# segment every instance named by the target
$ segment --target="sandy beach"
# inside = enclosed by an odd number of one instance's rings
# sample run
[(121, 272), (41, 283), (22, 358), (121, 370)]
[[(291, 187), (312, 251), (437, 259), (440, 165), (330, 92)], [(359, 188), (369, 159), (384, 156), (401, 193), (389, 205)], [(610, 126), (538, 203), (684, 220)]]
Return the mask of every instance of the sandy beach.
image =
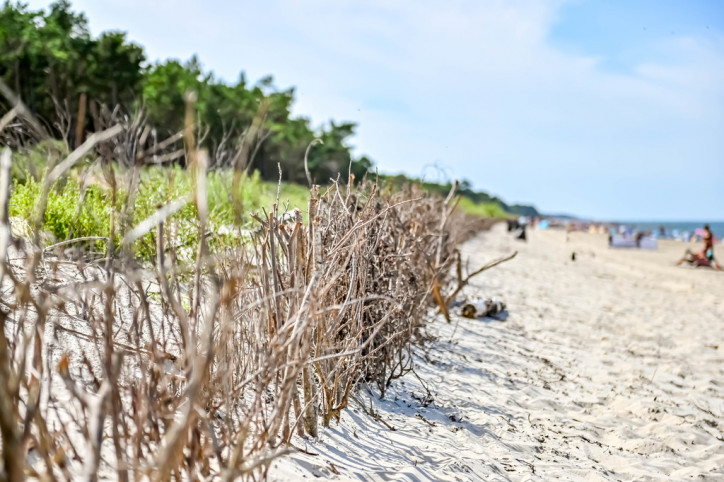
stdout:
[(364, 387), (340, 423), (323, 430), (318, 441), (295, 439), (294, 444), (308, 453), (295, 453), (272, 464), (270, 480), (292, 480), (317, 477), (334, 480), (690, 480), (724, 480), (724, 272), (672, 266), (688, 245), (677, 242), (660, 242), (659, 251), (609, 250), (605, 236), (572, 233), (568, 242), (564, 231), (530, 231), (528, 243), (513, 240), (501, 224), (465, 244), (462, 249), (472, 268), (517, 249), (517, 258), (477, 277), (462, 295), (470, 300), (492, 297), (505, 301), (509, 310), (506, 321), (465, 319), (455, 315), (450, 325), (438, 316), (430, 329), (437, 340), (416, 352), (415, 371), (394, 382), (385, 399), (380, 401), (375, 391)]

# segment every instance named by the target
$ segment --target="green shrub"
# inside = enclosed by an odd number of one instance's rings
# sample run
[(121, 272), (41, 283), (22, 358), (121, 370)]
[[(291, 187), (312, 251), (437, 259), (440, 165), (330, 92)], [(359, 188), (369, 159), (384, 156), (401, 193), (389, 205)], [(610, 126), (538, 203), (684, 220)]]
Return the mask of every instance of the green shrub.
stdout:
[(466, 213), (483, 217), (494, 218), (503, 218), (511, 216), (496, 202), (485, 203), (475, 203), (470, 199), (466, 197), (462, 197), (459, 204), (459, 209)]
[[(43, 230), (49, 233), (53, 242), (61, 241), (73, 237), (96, 236), (109, 236), (110, 222), (111, 202), (109, 193), (96, 186), (90, 186), (82, 191), (78, 182), (68, 178), (63, 184), (53, 186), (48, 193), (47, 204), (43, 218)], [(22, 184), (14, 184), (9, 210), (10, 215), (20, 217), (30, 222), (34, 221), (37, 215), (43, 183), (31, 176)]]
[[(76, 169), (66, 178), (52, 187), (49, 193), (42, 227), (49, 235), (49, 242), (56, 242), (77, 237), (91, 236), (110, 237), (110, 221), (113, 204), (112, 191), (98, 184), (87, 185), (83, 190)], [(130, 229), (155, 212), (157, 208), (179, 198), (190, 199), (192, 192), (192, 180), (188, 171), (179, 167), (151, 167), (142, 169), (139, 185), (129, 219), (125, 220), (126, 229)], [(239, 243), (243, 240), (234, 235), (233, 171), (211, 171), (207, 176), (210, 245), (216, 249)], [(248, 228), (253, 226), (251, 214), (265, 209), (269, 213), (276, 198), (277, 184), (262, 181), (257, 171), (250, 176), (244, 176), (240, 184), (242, 227)], [(198, 218), (195, 204), (190, 202), (166, 222), (167, 232), (172, 234), (169, 243), (187, 257), (193, 257), (195, 252), (187, 251), (198, 242)], [(10, 215), (19, 217), (32, 223), (37, 213), (43, 182), (30, 175), (21, 180), (16, 179), (11, 196)], [(299, 207), (305, 213), (308, 200), (308, 188), (298, 185), (282, 183), (279, 212), (283, 212), (288, 202), (290, 210)], [(123, 223), (121, 212), (128, 198), (127, 180), (131, 173), (117, 169), (116, 174), (119, 188), (116, 201), (116, 244), (121, 242)], [(136, 242), (132, 248), (138, 257), (146, 260), (153, 259), (156, 253), (156, 231), (151, 231)], [(95, 247), (103, 249), (102, 243), (92, 243)]]
[(54, 140), (47, 140), (36, 143), (30, 148), (21, 152), (14, 152), (12, 156), (11, 171), (11, 177), (15, 183), (25, 183), (31, 176), (35, 181), (40, 180), (44, 173), (51, 158), (56, 162), (68, 154), (68, 149), (64, 142)]

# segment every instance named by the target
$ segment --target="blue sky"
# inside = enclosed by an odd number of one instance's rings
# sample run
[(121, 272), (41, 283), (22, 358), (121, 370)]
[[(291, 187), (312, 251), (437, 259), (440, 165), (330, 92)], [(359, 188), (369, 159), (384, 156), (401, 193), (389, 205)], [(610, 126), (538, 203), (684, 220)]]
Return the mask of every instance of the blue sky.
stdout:
[[(307, 0), (234, 1), (146, 0), (77, 0), (74, 7), (87, 13), (93, 34), (109, 29), (126, 30), (132, 40), (144, 45), (151, 60), (174, 58), (186, 59), (196, 52), (206, 68), (233, 82), (243, 69), (251, 81), (272, 73), (279, 88), (297, 86), (295, 113), (310, 117), (315, 126), (330, 119), (358, 121), (355, 152), (373, 157), (382, 172), (469, 179), (476, 187), (499, 195), (507, 201), (533, 203), (545, 212), (568, 212), (599, 219), (724, 220), (724, 2), (716, 0), (597, 0), (452, 0), (447, 2), (420, 0), (383, 1)], [(49, 2), (29, 1), (32, 8), (44, 7)]]

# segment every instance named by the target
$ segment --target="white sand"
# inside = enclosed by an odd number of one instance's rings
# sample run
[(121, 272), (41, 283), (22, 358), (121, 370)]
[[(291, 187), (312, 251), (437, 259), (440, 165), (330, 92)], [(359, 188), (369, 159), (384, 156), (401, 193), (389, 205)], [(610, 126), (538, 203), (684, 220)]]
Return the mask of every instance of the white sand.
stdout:
[[(506, 322), (456, 319), (460, 323), (451, 343), (452, 326), (437, 319), (432, 328), (439, 341), (419, 352), (416, 371), (432, 392), (433, 403), (425, 404), (425, 390), (413, 373), (395, 382), (382, 402), (364, 390), (359, 397), (397, 430), (393, 431), (368, 416), (355, 403), (342, 416), (342, 422), (323, 431), (319, 441), (295, 440), (295, 444), (319, 455), (294, 454), (273, 464), (271, 480), (296, 480), (304, 477), (343, 480), (678, 480), (687, 479), (724, 480), (724, 273), (703, 269), (678, 268), (671, 266), (686, 248), (683, 243), (663, 242), (657, 252), (608, 250), (604, 236), (573, 234), (569, 243), (560, 231), (531, 231), (527, 244), (511, 239), (500, 225), (463, 246), (474, 267), (516, 248), (521, 252), (516, 259), (482, 275), (464, 293), (471, 299), (496, 296), (506, 302), (510, 313)], [(574, 250), (578, 253), (575, 263), (569, 258)]]

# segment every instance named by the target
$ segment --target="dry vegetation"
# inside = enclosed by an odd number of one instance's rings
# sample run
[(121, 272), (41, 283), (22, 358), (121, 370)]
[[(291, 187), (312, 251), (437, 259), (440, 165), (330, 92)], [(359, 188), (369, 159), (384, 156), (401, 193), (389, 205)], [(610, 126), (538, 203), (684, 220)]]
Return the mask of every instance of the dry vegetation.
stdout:
[[(413, 187), (394, 193), (368, 181), (343, 186), (334, 181), (322, 194), (318, 186), (311, 186), (309, 206), (282, 207), (278, 199), (271, 209), (256, 216), (258, 229), (246, 237), (238, 226), (236, 241), (212, 250), (208, 244), (208, 218), (205, 153), (195, 147), (192, 115), (188, 115), (183, 148), (195, 183), (192, 198), (171, 200), (146, 219), (130, 226), (132, 201), (112, 211), (106, 250), (99, 254), (81, 248), (98, 240), (77, 239), (43, 247), (38, 233), (49, 188), (84, 155), (96, 156), (113, 190), (126, 184), (128, 193), (136, 192), (144, 149), (140, 126), (117, 121), (89, 137), (80, 148), (50, 166), (39, 205), (33, 239), (12, 238), (7, 212), (10, 183), (10, 149), (3, 149), (0, 185), (0, 425), (2, 441), (2, 478), (15, 481), (31, 475), (46, 479), (105, 478), (131, 480), (264, 478), (271, 459), (293, 448), (293, 436), (318, 435), (320, 421), (324, 426), (338, 418), (361, 381), (376, 384), (383, 396), (388, 383), (411, 368), (411, 346), (425, 340), (425, 315), (435, 302), (447, 316), (451, 278), (458, 273), (457, 289), (465, 282), (456, 244), (481, 226), (454, 215), (455, 199), (426, 196)], [(199, 218), (194, 261), (183, 261), (177, 254), (173, 213), (190, 202)], [(13, 108), (0, 122), (0, 131), (13, 128), (40, 136), (43, 128), (11, 97)], [(142, 262), (133, 255), (132, 242), (151, 232), (157, 243), (155, 262)], [(138, 160), (122, 175), (110, 167), (122, 155)], [(305, 224), (300, 207), (309, 213)]]

